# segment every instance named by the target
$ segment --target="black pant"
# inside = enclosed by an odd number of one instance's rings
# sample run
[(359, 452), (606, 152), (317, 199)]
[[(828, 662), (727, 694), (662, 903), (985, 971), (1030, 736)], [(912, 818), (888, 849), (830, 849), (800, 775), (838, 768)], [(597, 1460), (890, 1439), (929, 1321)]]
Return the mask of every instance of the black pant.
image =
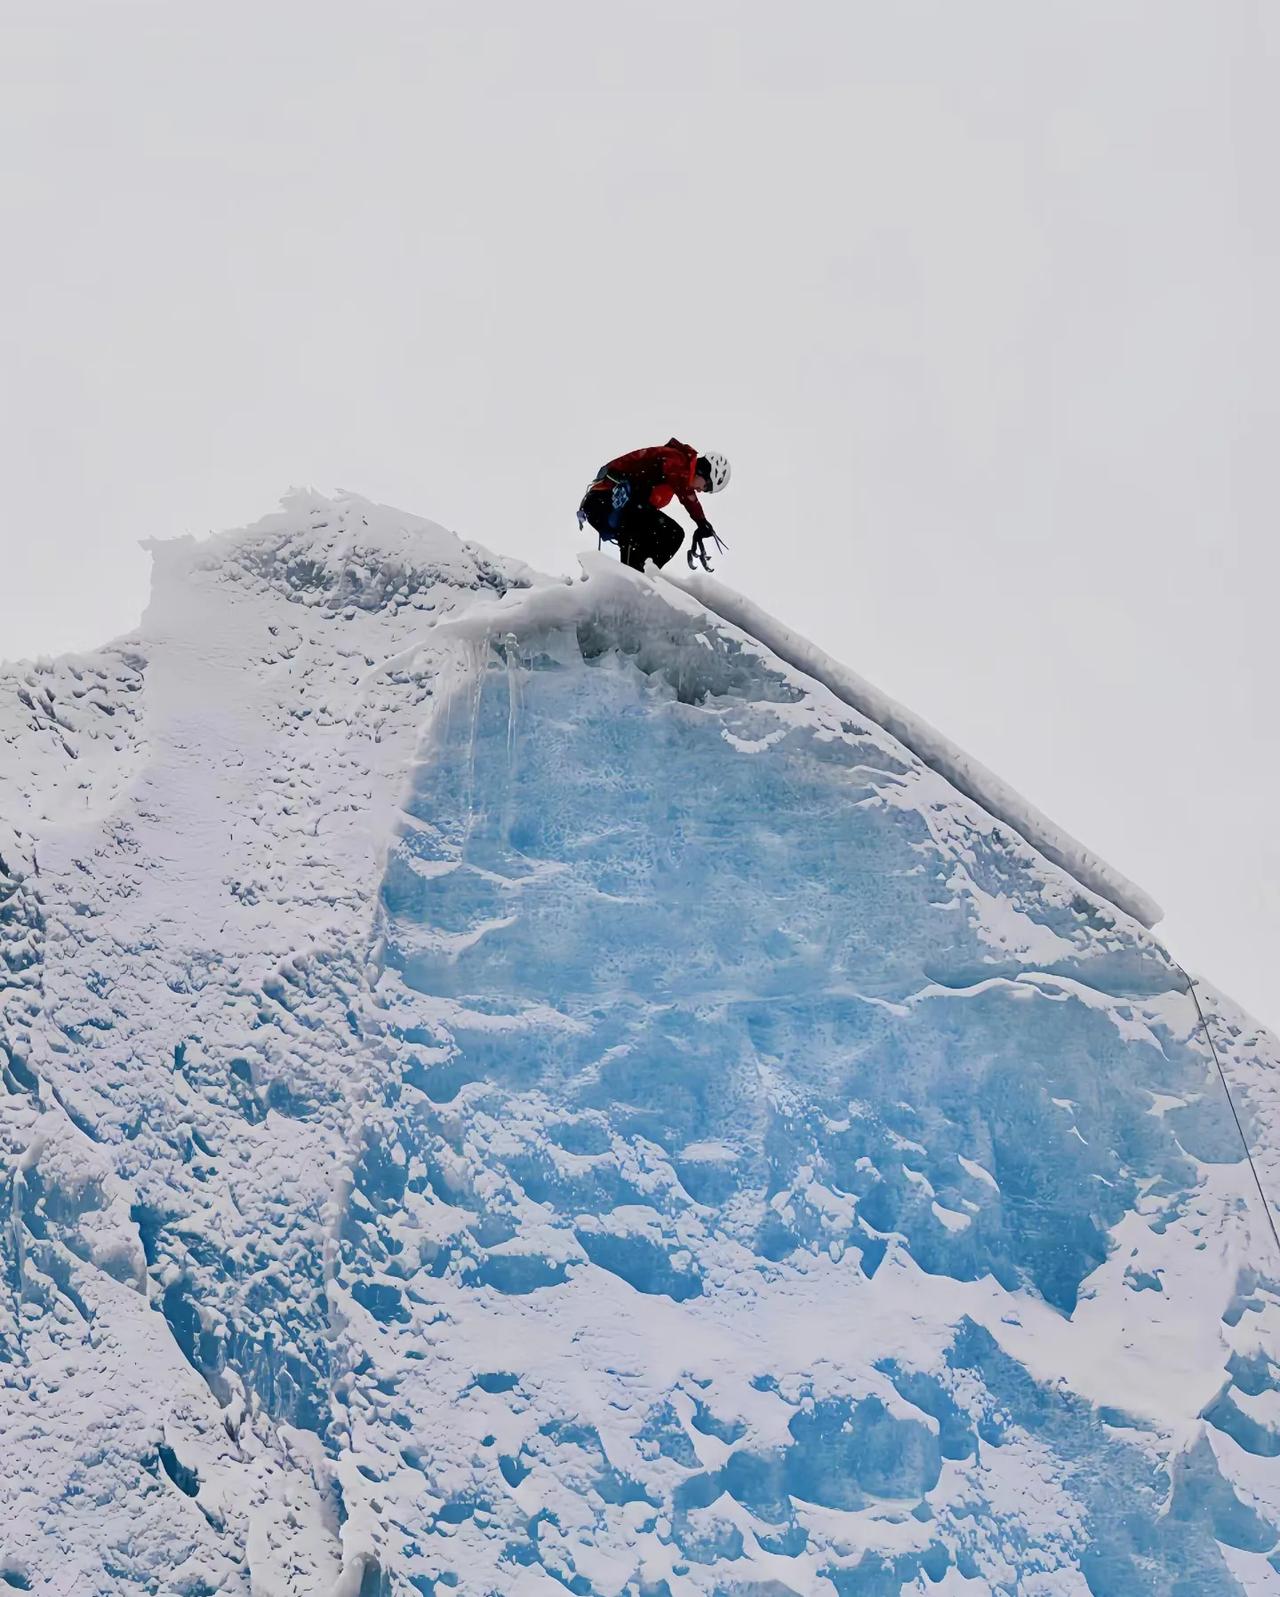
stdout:
[(684, 536), (683, 528), (672, 518), (646, 502), (629, 502), (617, 512), (614, 526), (609, 521), (616, 516), (612, 509), (610, 490), (590, 492), (582, 505), (589, 523), (604, 539), (618, 541), (622, 563), (641, 571), (650, 559), (659, 567), (664, 566), (680, 549)]

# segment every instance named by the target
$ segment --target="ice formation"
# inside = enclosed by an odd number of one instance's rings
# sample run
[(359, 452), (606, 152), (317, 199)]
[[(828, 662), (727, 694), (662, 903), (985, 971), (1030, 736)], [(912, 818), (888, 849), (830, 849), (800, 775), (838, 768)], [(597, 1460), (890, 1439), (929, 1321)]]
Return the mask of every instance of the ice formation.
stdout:
[[(418, 519), (357, 499), (294, 495), (281, 513), (234, 535), (157, 545), (154, 596), (138, 634), (95, 652), (0, 672), (0, 946), (4, 959), (0, 1295), (0, 1591), (260, 1597), (883, 1597), (900, 1592), (1176, 1597), (1280, 1592), (1280, 1260), (1182, 971), (1147, 929), (1151, 902), (1010, 795), (892, 736), (834, 663), (764, 624), (720, 586), (689, 591), (588, 556), (580, 582), (550, 581)], [(1200, 993), (1265, 1186), (1280, 1193), (1275, 1042), (1203, 985)]]

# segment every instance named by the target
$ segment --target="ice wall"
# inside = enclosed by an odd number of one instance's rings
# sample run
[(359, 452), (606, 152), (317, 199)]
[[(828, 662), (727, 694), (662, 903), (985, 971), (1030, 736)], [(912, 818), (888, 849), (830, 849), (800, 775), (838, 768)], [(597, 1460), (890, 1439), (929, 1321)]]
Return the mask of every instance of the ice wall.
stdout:
[[(422, 1095), (391, 1103), (378, 1142), (392, 1147), (341, 1275), (379, 1323), (367, 1338), (392, 1406), (455, 1417), (435, 1478), (454, 1530), (424, 1557), (427, 1579), (471, 1590), (536, 1589), (540, 1571), (581, 1592), (1093, 1591), (1237, 1591), (1242, 1554), (1269, 1580), (1274, 1522), (1184, 1430), (1227, 1380), (1223, 1319), (1236, 1302), (1242, 1154), (1177, 973), (1157, 944), (1045, 875), (1037, 856), (843, 705), (695, 615), (631, 613), (615, 591), (613, 607), (551, 634), (509, 635), (458, 697), (420, 769), (384, 889), (390, 1030)], [(417, 1194), (447, 1220), (426, 1250), (385, 1251), (385, 1215)], [(416, 1539), (411, 1509), (385, 1559), (396, 1563)], [(378, 1489), (403, 1476), (402, 1460), (382, 1453)], [(429, 1358), (406, 1361), (426, 1332)]]
[[(160, 550), (156, 598), (139, 636), (101, 656), (25, 668), (0, 680), (5, 1087), (0, 1106), (6, 1225), (0, 1245), (0, 1422), (13, 1463), (0, 1467), (0, 1590), (278, 1594), (570, 1593), (639, 1597), (934, 1592), (1215, 1594), (1280, 1590), (1276, 1260), (1182, 975), (1157, 942), (832, 692), (693, 600), (595, 559), (582, 583), (550, 583), (383, 506), (307, 496), (247, 532)], [(1268, 1185), (1278, 1184), (1274, 1044), (1211, 994), (1209, 1013)]]

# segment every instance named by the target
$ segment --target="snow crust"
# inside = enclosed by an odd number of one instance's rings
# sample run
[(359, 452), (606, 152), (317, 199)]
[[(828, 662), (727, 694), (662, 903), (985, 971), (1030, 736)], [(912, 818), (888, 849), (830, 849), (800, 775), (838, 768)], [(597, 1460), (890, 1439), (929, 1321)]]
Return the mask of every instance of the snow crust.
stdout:
[[(1179, 967), (1141, 925), (1143, 900), (1079, 849), (1053, 864), (1044, 829), (1005, 814), (984, 782), (947, 780), (949, 753), (851, 691), (849, 674), (703, 582), (692, 593), (588, 555), (581, 582), (554, 582), (387, 506), (302, 494), (252, 529), (156, 546), (154, 597), (138, 634), (100, 652), (0, 672), (0, 949), (4, 971), (0, 1282), (0, 1591), (346, 1596), (565, 1593), (662, 1597), (955, 1593), (1208, 1594), (1280, 1591), (1280, 1264)], [(1268, 1191), (1280, 1190), (1276, 1045), (1225, 1000), (1200, 989)]]

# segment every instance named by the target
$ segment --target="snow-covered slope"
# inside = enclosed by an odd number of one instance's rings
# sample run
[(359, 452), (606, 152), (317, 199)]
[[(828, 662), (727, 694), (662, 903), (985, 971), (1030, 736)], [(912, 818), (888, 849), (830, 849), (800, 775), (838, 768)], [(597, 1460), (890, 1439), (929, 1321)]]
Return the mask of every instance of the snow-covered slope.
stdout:
[[(676, 587), (589, 556), (580, 583), (551, 582), (411, 517), (359, 500), (294, 496), (281, 514), (235, 535), (158, 546), (154, 597), (138, 635), (99, 652), (0, 674), (0, 947), (5, 963), (0, 1141), (7, 1215), (0, 1261), (0, 1592), (316, 1594), (752, 1594), (1021, 1593), (1176, 1594), (1280, 1591), (1280, 1262), (1182, 973), (1155, 939), (852, 707), (826, 666), (807, 675)], [(1200, 990), (1268, 1190), (1280, 1191), (1276, 1046), (1219, 996)]]

